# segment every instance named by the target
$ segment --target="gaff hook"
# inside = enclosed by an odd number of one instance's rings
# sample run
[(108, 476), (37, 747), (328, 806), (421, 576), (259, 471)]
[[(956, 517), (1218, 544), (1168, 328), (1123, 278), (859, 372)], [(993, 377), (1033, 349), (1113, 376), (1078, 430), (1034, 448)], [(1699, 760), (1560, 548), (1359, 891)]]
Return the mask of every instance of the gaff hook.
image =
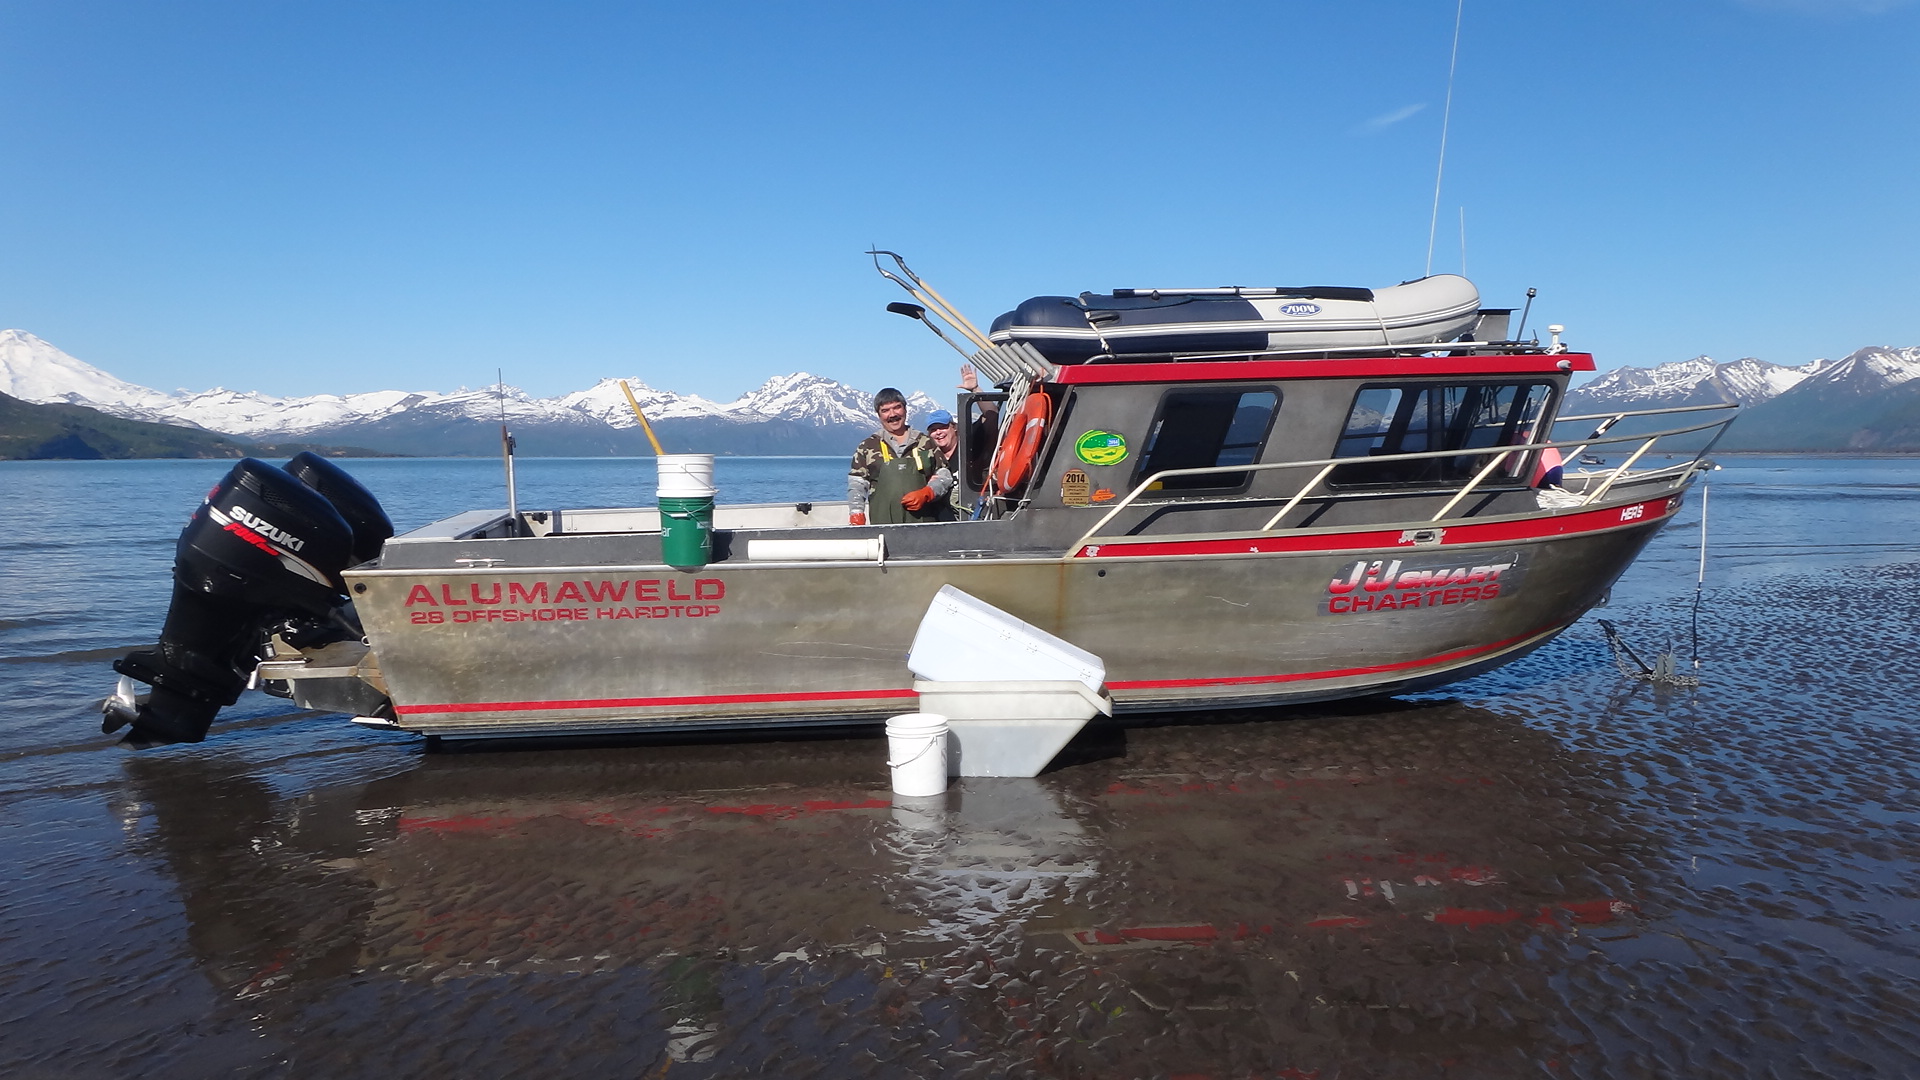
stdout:
[[(935, 290), (909, 268), (900, 254), (880, 249), (865, 252), (873, 257), (876, 270), (882, 276), (899, 285), (970, 341), (979, 349), (991, 348), (991, 341)], [(882, 254), (892, 259), (905, 279), (886, 269), (879, 260)]]

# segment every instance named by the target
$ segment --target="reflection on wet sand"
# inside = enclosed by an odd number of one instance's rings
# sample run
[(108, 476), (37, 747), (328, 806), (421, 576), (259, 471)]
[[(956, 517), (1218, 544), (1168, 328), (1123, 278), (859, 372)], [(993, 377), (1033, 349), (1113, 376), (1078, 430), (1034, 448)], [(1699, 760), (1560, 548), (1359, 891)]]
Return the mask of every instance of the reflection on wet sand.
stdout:
[[(629, 994), (639, 997), (625, 1043), (642, 1064), (731, 1075), (796, 1053), (834, 1073), (1141, 1075), (1160, 1073), (1335, 1075), (1342, 1062), (1466, 1063), (1516, 1073), (1567, 1053), (1576, 1024), (1552, 1003), (1557, 970), (1577, 959), (1581, 934), (1632, 935), (1651, 841), (1618, 811), (1611, 765), (1504, 716), (1448, 703), (1354, 717), (1129, 729), (1124, 751), (1034, 780), (965, 780), (944, 798), (899, 801), (875, 787), (869, 740), (432, 755), (389, 778), (280, 800), (262, 780), (186, 755), (129, 760), (131, 795), (152, 810), (153, 842), (185, 897), (190, 943), (210, 979), (320, 1061), (311, 1013), (337, 1009), (343, 983), (516, 984), (543, 1011), (589, 1011)], [(367, 1038), (408, 1039), (397, 1017), (366, 1013)]]
[(293, 978), (326, 979), (353, 972), (361, 960), (356, 941), (333, 928), (366, 919), (376, 892), (371, 884), (336, 872), (360, 843), (351, 822), (291, 822), (292, 809), (261, 778), (216, 758), (130, 757), (124, 764), (132, 798), (122, 806), (123, 815), (136, 818), (142, 809), (151, 813), (153, 827), (135, 846), (160, 856), (177, 882), (187, 918), (188, 943), (217, 988), (244, 999), (287, 985)]

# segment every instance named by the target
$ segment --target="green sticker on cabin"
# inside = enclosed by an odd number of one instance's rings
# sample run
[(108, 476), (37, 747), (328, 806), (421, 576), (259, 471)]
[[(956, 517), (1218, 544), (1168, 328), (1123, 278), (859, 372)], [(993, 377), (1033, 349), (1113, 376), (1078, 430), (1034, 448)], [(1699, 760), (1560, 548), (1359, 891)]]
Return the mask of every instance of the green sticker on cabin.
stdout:
[(1093, 430), (1085, 433), (1077, 439), (1074, 445), (1075, 455), (1084, 463), (1098, 466), (1118, 464), (1126, 458), (1128, 450), (1125, 438), (1121, 434), (1100, 430)]

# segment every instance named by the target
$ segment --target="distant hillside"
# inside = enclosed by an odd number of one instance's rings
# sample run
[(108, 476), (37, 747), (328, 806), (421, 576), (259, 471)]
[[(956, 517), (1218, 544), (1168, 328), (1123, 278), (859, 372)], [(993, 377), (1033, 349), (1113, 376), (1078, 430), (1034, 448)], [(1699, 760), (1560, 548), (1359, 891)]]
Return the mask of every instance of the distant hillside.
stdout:
[(248, 456), (281, 456), (309, 449), (324, 453), (372, 456), (372, 452), (304, 444), (255, 444), (195, 428), (121, 419), (84, 406), (67, 404), (33, 405), (0, 392), (0, 460), (179, 458), (238, 458)]
[(1890, 385), (1872, 377), (1810, 381), (1785, 394), (1746, 410), (1719, 446), (1726, 450), (1920, 452), (1920, 380)]

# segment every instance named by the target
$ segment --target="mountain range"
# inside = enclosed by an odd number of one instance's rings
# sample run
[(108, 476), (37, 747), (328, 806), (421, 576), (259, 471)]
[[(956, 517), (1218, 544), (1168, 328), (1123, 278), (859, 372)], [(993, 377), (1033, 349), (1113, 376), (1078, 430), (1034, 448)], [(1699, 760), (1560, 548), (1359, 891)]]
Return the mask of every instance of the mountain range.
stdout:
[[(1715, 449), (1734, 451), (1920, 453), (1920, 347), (1869, 346), (1836, 360), (1818, 359), (1799, 366), (1784, 366), (1748, 357), (1720, 364), (1705, 356), (1646, 368), (1626, 367), (1611, 370), (1569, 393), (1561, 415), (1570, 415), (1730, 402), (1742, 406), (1738, 418)], [(1612, 435), (1687, 426), (1712, 417), (1708, 414), (1690, 417), (1648, 417), (1614, 427)]]
[(331, 456), (375, 456), (371, 450), (302, 443), (272, 445), (249, 442), (195, 428), (123, 419), (83, 406), (63, 403), (31, 404), (0, 392), (0, 460), (205, 458), (284, 457), (307, 449)]
[[(442, 392), (386, 390), (355, 394), (280, 398), (257, 392), (224, 389), (166, 392), (120, 380), (23, 330), (0, 330), (0, 392), (30, 403), (81, 405), (121, 419), (190, 427), (257, 442), (347, 445), (385, 453), (436, 456), (496, 453), (502, 417), (515, 435), (520, 453), (532, 456), (642, 455), (651, 451), (616, 378), (607, 378), (586, 389), (552, 398), (534, 397), (510, 385)], [(719, 403), (652, 387), (637, 379), (626, 380), (660, 439), (672, 450), (743, 455), (845, 454), (875, 425), (870, 392), (805, 372), (775, 377), (733, 402)], [(929, 395), (916, 392), (908, 395), (909, 412), (918, 420), (940, 406)]]
[[(348, 446), (381, 453), (432, 456), (496, 454), (503, 411), (523, 453), (532, 456), (645, 455), (650, 450), (616, 378), (558, 397), (536, 398), (510, 386), (442, 392), (393, 390), (288, 398), (224, 389), (164, 392), (119, 379), (22, 330), (0, 330), (0, 393), (31, 403), (81, 406), (119, 418), (196, 429), (252, 443)], [(1722, 363), (1705, 356), (1654, 366), (1613, 368), (1568, 393), (1563, 416), (1726, 402), (1742, 406), (1738, 419), (1716, 448), (1747, 451), (1920, 452), (1920, 347), (1873, 346), (1842, 357), (1786, 366), (1749, 357)], [(844, 454), (874, 426), (870, 393), (808, 372), (778, 376), (732, 402), (720, 403), (627, 380), (663, 443), (673, 450), (742, 455)], [(1644, 417), (1615, 426), (1613, 435), (1698, 424), (1702, 417)], [(940, 404), (924, 393), (912, 393), (908, 403), (917, 423)]]

